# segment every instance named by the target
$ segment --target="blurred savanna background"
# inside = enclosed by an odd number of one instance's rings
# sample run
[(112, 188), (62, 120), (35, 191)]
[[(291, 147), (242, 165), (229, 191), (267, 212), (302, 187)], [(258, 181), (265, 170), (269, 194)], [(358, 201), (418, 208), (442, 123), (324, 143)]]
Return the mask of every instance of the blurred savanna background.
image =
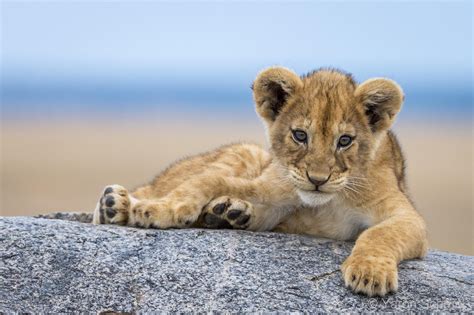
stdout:
[(1, 176), (0, 215), (29, 215), (59, 211), (92, 211), (103, 186), (116, 183), (132, 188), (152, 179), (154, 175), (178, 158), (208, 150), (228, 142), (249, 141), (265, 144), (264, 130), (254, 111), (250, 86), (258, 71), (272, 65), (284, 65), (301, 74), (323, 66), (337, 67), (351, 72), (359, 82), (372, 77), (387, 76), (400, 83), (406, 94), (405, 104), (394, 128), (407, 156), (409, 188), (417, 207), (428, 222), (431, 247), (473, 255), (473, 227), (472, 32), (473, 7), (471, 1), (371, 2), (241, 2), (57, 1), (1, 1)]

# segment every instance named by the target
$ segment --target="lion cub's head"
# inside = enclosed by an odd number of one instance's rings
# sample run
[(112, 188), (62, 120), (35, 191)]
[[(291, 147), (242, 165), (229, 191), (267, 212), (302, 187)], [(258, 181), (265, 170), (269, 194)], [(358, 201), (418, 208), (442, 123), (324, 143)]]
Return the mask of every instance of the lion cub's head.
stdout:
[(257, 112), (267, 124), (272, 152), (279, 163), (285, 167), (302, 200), (308, 204), (315, 205), (326, 203), (338, 193), (356, 191), (363, 185), (368, 161), (373, 158), (380, 138), (392, 124), (396, 115), (399, 111), (404, 97), (401, 88), (392, 80), (381, 78), (371, 79), (359, 85), (347, 74), (334, 70), (319, 70), (302, 77), (285, 68), (273, 67), (260, 73), (253, 84), (254, 96)]

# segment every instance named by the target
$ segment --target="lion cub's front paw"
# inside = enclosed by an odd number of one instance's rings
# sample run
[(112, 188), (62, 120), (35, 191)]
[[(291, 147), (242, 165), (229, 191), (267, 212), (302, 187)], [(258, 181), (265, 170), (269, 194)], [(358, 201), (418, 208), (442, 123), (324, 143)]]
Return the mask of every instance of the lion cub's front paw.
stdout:
[(240, 199), (224, 196), (212, 200), (209, 204), (204, 207), (200, 220), (201, 226), (208, 228), (246, 229), (250, 224), (251, 222), (253, 206), (248, 202)]
[(101, 195), (96, 207), (94, 214), (93, 221), (94, 224), (114, 224), (125, 225), (128, 220), (128, 212), (130, 208), (131, 198), (127, 190), (123, 187), (119, 185), (111, 185), (106, 187)]
[(359, 254), (349, 256), (343, 264), (341, 268), (346, 286), (350, 288), (357, 293), (362, 293), (371, 296), (383, 296), (391, 292), (396, 292), (398, 287), (397, 265), (396, 261), (390, 258), (380, 257), (375, 257), (369, 254), (357, 253)]

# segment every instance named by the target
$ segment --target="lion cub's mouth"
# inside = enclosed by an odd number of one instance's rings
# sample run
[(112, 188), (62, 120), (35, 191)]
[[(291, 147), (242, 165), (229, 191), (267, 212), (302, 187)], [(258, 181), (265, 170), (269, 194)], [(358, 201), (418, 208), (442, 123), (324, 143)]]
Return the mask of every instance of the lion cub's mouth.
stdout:
[(303, 203), (310, 206), (316, 206), (325, 204), (329, 202), (335, 195), (334, 193), (317, 190), (305, 190), (299, 189), (298, 188), (297, 193)]
[(304, 192), (318, 194), (329, 194), (333, 192), (331, 192), (319, 189), (315, 189), (315, 188), (310, 189), (302, 188), (298, 187), (298, 190), (300, 190)]
[(332, 194), (336, 193), (341, 190), (345, 186), (338, 184), (328, 183), (324, 185), (320, 186), (316, 186), (311, 183), (305, 183), (305, 185), (297, 184), (295, 185), (297, 189), (306, 193), (310, 193), (318, 195)]

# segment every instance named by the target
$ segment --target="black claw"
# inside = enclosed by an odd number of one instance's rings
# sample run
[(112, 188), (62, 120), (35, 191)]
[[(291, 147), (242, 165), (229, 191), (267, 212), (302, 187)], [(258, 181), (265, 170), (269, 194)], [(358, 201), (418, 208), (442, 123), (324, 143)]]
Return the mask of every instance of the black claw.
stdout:
[(228, 219), (233, 220), (234, 220), (240, 216), (242, 212), (241, 210), (232, 210), (230, 211), (229, 211), (227, 215)]
[(356, 276), (354, 274), (352, 277), (352, 281), (355, 281), (356, 280)]
[(225, 210), (227, 206), (225, 203), (221, 203), (214, 206), (213, 211), (214, 213), (219, 215), (222, 214)]
[(364, 280), (364, 285), (367, 286), (369, 282), (369, 280), (367, 279)]
[(113, 192), (113, 188), (111, 187), (107, 187), (104, 192), (104, 195), (106, 195)]
[(227, 221), (220, 218), (219, 217), (209, 213), (206, 213), (204, 217), (204, 223), (205, 223), (207, 227), (211, 228), (222, 229), (232, 229), (232, 225), (228, 222)]
[(106, 212), (107, 217), (112, 218), (116, 215), (117, 211), (115, 209), (111, 208), (106, 208), (105, 212)]
[(249, 221), (250, 217), (250, 215), (245, 215), (243, 216), (237, 220), (236, 219), (236, 224), (240, 225), (244, 225), (245, 224)]
[(115, 203), (114, 197), (110, 196), (108, 197), (107, 197), (105, 201), (105, 205), (108, 207), (112, 207)]

